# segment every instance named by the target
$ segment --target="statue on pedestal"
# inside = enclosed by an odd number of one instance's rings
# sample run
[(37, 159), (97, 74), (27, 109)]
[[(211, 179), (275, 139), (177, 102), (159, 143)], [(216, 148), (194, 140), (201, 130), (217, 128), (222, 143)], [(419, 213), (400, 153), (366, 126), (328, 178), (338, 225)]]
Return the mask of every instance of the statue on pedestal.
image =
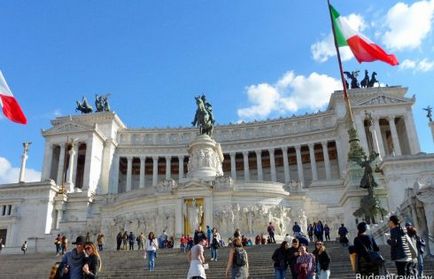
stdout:
[(381, 207), (379, 200), (375, 197), (374, 192), (374, 188), (378, 186), (374, 178), (371, 163), (378, 157), (378, 153), (373, 151), (368, 158), (365, 154), (363, 160), (361, 159), (355, 160), (359, 166), (360, 166), (364, 169), (364, 173), (360, 183), (360, 187), (368, 190), (368, 194), (361, 199), (360, 204), (360, 208), (353, 213), (354, 216), (361, 217), (365, 217), (367, 224), (376, 223), (374, 218), (378, 215), (384, 216), (388, 211)]
[(427, 111), (427, 115), (426, 116), (429, 120), (430, 122), (434, 121), (432, 119), (432, 108), (433, 107), (429, 106), (425, 108), (422, 109), (426, 111)]
[(205, 95), (201, 95), (203, 96), (199, 96), (195, 97), (197, 108), (194, 119), (192, 123), (193, 126), (198, 126), (200, 130), (200, 135), (205, 134), (211, 136), (213, 131), (214, 124), (215, 122), (212, 109), (212, 105), (208, 102), (207, 101)]

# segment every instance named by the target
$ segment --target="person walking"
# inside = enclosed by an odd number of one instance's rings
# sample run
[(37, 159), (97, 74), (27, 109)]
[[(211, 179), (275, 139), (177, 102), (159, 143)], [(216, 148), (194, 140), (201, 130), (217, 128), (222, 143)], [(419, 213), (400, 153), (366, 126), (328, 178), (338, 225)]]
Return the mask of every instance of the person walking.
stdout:
[(129, 250), (134, 250), (135, 237), (133, 233), (134, 232), (130, 232), (130, 234), (128, 236)]
[(210, 240), (211, 256), (211, 261), (217, 261), (218, 259), (218, 250), (220, 246), (220, 241), (218, 237), (217, 233), (214, 233), (211, 242)]
[(299, 250), (299, 256), (297, 259), (297, 279), (314, 279), (315, 277), (315, 268), (316, 270), (315, 256), (307, 251), (307, 247), (304, 245), (300, 245)]
[(233, 247), (230, 249), (225, 274), (226, 278), (229, 278), (229, 271), (231, 271), (231, 279), (244, 279), (248, 278), (249, 274), (249, 268), (248, 257), (247, 253), (242, 246), (241, 240), (235, 237), (232, 243)]
[(330, 275), (330, 271), (329, 266), (331, 261), (330, 257), (326, 251), (324, 243), (317, 241), (315, 245), (315, 249), (313, 252), (316, 258), (318, 279), (329, 279)]
[(409, 222), (408, 221), (405, 225), (407, 230), (407, 233), (409, 237), (412, 241), (416, 243), (417, 254), (418, 274), (420, 278), (423, 278), (424, 265), (424, 261), (423, 257), (426, 244), (424, 240), (418, 235), (416, 230), (414, 226)]
[(104, 239), (104, 234), (101, 232), (100, 232), (97, 237), (98, 250), (101, 251), (103, 251)]
[(347, 237), (348, 231), (344, 224), (341, 224), (341, 227), (338, 229), (339, 241), (342, 245), (343, 247), (348, 246), (348, 242), (349, 242)]
[(356, 274), (365, 275), (379, 275), (380, 271), (380, 265), (374, 262), (369, 253), (375, 252), (379, 252), (379, 248), (376, 243), (374, 239), (366, 233), (367, 229), (367, 224), (364, 222), (362, 222), (357, 225), (358, 233), (354, 240), (354, 248), (357, 255), (356, 263)]
[(148, 234), (148, 238), (146, 241), (146, 248), (145, 246), (146, 252), (146, 256), (144, 257), (147, 257), (149, 271), (154, 271), (155, 267), (155, 262), (156, 252), (158, 248), (158, 243), (153, 232), (151, 232)]
[(62, 259), (60, 267), (64, 269), (61, 271), (63, 272), (63, 276), (67, 275), (69, 279), (83, 279), (83, 273), (82, 269), (84, 265), (85, 261), (84, 245), (85, 239), (83, 236), (78, 236), (75, 242), (71, 243), (76, 246), (70, 251), (66, 252)]
[(289, 251), (289, 245), (287, 241), (283, 241), (280, 246), (280, 247), (275, 250), (272, 256), (272, 259), (274, 263), (275, 277), (277, 279), (285, 279), (288, 267), (289, 257), (288, 249)]
[(97, 278), (97, 273), (101, 270), (102, 264), (101, 258), (97, 249), (94, 243), (92, 242), (86, 242), (84, 246), (84, 251), (85, 249), (86, 256), (82, 270), (84, 274), (84, 279), (92, 279)]
[(21, 250), (23, 253), (25, 255), (28, 248), (28, 244), (27, 241), (24, 241), (24, 242), (21, 247)]
[(269, 222), (269, 224), (267, 228), (267, 231), (269, 235), (270, 241), (270, 243), (276, 243), (275, 236), (274, 238), (275, 234), (275, 229), (272, 223), (273, 222)]
[(197, 239), (198, 243), (192, 247), (187, 256), (190, 263), (189, 270), (188, 269), (187, 279), (206, 279), (205, 266), (204, 248), (207, 240), (205, 236), (202, 236)]
[(288, 261), (292, 277), (292, 278), (296, 279), (297, 277), (297, 268), (296, 263), (297, 265), (297, 259), (299, 255), (299, 248), (300, 244), (298, 239), (294, 238), (291, 243), (291, 247), (288, 250)]
[(388, 225), (390, 229), (390, 239), (387, 240), (387, 244), (391, 246), (391, 260), (395, 261), (395, 265), (397, 269), (397, 275), (401, 276), (410, 275), (409, 272), (410, 267), (412, 264), (412, 257), (411, 252), (409, 246), (405, 237), (405, 233), (401, 227), (399, 219), (395, 214), (389, 217)]
[(325, 241), (330, 241), (330, 229), (328, 225), (326, 224), (325, 223), (324, 228)]
[(122, 245), (123, 235), (122, 237), (122, 232), (119, 232), (116, 237), (116, 245), (117, 243), (116, 248), (117, 246), (116, 250), (120, 250)]
[(61, 254), (62, 238), (60, 234), (58, 234), (54, 242), (56, 249), (56, 256), (60, 255)]

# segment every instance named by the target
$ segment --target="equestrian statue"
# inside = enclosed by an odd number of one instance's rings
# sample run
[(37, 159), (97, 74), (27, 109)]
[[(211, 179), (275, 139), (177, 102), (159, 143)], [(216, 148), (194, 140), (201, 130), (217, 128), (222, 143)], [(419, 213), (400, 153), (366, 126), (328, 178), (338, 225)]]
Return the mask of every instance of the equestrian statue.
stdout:
[(201, 135), (204, 134), (211, 136), (212, 134), (215, 121), (213, 114), (212, 105), (208, 102), (207, 101), (205, 95), (201, 95), (203, 96), (199, 96), (195, 97), (197, 107), (194, 119), (192, 123), (193, 126), (198, 126)]

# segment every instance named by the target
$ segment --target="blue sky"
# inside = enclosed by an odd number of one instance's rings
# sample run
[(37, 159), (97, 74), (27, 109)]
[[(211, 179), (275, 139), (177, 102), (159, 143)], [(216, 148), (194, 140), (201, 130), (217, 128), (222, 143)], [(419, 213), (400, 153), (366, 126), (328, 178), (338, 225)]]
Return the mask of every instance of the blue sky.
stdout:
[[(0, 183), (16, 181), (23, 141), (32, 141), (27, 167), (29, 180), (37, 178), (42, 164), (44, 142), (40, 131), (50, 127), (49, 121), (56, 116), (74, 114), (75, 102), (85, 96), (93, 103), (95, 94), (110, 94), (110, 105), (129, 128), (190, 126), (195, 108), (193, 96), (204, 93), (213, 105), (217, 121), (221, 124), (297, 115), (324, 109), (332, 91), (340, 88), (338, 67), (330, 36), (330, 22), (326, 1), (280, 1), (245, 0), (199, 1), (138, 1), (81, 0), (75, 1), (37, 1), (5, 0), (0, 2), (0, 26), (2, 37), (0, 56), (0, 67), (13, 93), (20, 103), (29, 121), (27, 126), (14, 124), (0, 115)], [(416, 95), (414, 115), (423, 152), (434, 152), (434, 146), (422, 106), (433, 105), (434, 59), (433, 23), (434, 1), (349, 1), (337, 0), (331, 2), (342, 16), (346, 16), (352, 26), (398, 57), (401, 65), (395, 68), (380, 62), (359, 64), (343, 50), (345, 70), (377, 71), (380, 82), (390, 85), (401, 85), (409, 88), (408, 96)]]

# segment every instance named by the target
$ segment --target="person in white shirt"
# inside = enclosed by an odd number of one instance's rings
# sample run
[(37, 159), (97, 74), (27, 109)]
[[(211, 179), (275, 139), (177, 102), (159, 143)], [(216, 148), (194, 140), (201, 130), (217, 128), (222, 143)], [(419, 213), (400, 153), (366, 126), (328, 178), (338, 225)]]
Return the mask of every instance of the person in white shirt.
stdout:
[(155, 264), (156, 252), (158, 248), (158, 243), (153, 232), (150, 232), (146, 241), (145, 254), (145, 258), (147, 258), (148, 267), (150, 272), (154, 271), (155, 267)]

